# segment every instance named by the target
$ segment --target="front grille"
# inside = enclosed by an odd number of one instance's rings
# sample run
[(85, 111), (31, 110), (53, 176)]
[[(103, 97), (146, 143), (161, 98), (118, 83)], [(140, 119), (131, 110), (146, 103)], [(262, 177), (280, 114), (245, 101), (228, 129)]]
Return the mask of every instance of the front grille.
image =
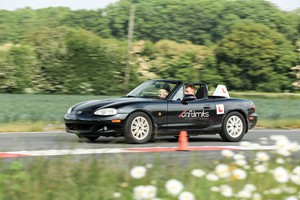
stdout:
[(73, 110), (70, 114), (75, 116), (88, 117), (93, 115), (94, 111), (86, 110)]
[(85, 124), (66, 124), (66, 125), (69, 130), (78, 131), (89, 131), (93, 130), (93, 125)]

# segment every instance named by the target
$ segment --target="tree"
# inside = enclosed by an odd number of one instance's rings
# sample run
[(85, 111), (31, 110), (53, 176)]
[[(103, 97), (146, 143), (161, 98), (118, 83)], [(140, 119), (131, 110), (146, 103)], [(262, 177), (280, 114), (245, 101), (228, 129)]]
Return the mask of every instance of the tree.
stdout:
[(236, 25), (230, 33), (221, 40), (216, 50), (216, 55), (218, 60), (220, 72), (224, 78), (224, 82), (232, 89), (241, 90), (252, 90), (271, 91), (276, 92), (291, 89), (292, 80), (290, 76), (291, 68), (296, 62), (297, 60), (293, 45), (282, 35), (264, 25), (253, 23), (245, 23)]
[(33, 50), (30, 46), (24, 45), (14, 45), (10, 43), (1, 46), (0, 49), (0, 91), (3, 92), (14, 93), (19, 92), (26, 92), (32, 88), (32, 79), (34, 75), (34, 67), (37, 61), (35, 54)]
[[(136, 43), (134, 49), (136, 54), (135, 57), (137, 61), (138, 67), (138, 72), (145, 75), (142, 76), (149, 79), (154, 78), (177, 79), (185, 81), (193, 81), (197, 82), (204, 78), (202, 77), (201, 71), (205, 66), (205, 59), (212, 55), (212, 51), (208, 48), (203, 46), (195, 45), (189, 42), (183, 43), (178, 43), (173, 41), (167, 40), (161, 40), (154, 44), (150, 43), (151, 42), (140, 41)], [(149, 76), (149, 72), (154, 75)]]
[(35, 87), (37, 91), (51, 93), (62, 93), (77, 94), (81, 93), (100, 94), (109, 94), (120, 90), (122, 86), (124, 71), (124, 65), (125, 53), (120, 42), (113, 40), (104, 40), (98, 36), (88, 31), (81, 29), (74, 29), (66, 27), (60, 27), (55, 29), (45, 29), (38, 32), (28, 38), (28, 42), (34, 47), (38, 60), (35, 82)]

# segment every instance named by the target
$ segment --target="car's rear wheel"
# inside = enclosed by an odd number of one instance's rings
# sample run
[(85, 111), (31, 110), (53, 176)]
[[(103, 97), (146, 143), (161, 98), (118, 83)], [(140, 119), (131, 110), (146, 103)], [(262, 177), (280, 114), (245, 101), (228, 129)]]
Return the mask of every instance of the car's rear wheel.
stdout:
[(137, 112), (132, 114), (131, 114), (126, 121), (125, 125), (124, 134), (125, 139), (130, 143), (142, 144), (148, 142), (151, 138), (153, 130), (152, 122), (149, 116), (146, 114), (142, 112)]
[(222, 126), (222, 130), (220, 133), (221, 138), (225, 141), (230, 142), (237, 142), (241, 140), (244, 136), (246, 131), (246, 123), (244, 117), (238, 112), (230, 112), (225, 118)]

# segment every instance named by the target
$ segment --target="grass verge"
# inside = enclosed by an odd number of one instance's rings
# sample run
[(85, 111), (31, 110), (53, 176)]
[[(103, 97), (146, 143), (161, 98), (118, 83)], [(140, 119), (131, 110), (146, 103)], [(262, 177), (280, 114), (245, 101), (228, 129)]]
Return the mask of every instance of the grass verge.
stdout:
[(299, 129), (300, 127), (300, 120), (298, 119), (280, 119), (268, 120), (264, 119), (262, 120), (258, 120), (258, 122), (256, 126), (256, 128), (267, 128), (284, 129)]
[(0, 126), (0, 132), (39, 132), (50, 131), (65, 130), (65, 128), (63, 124), (56, 122), (58, 123), (51, 123), (51, 124), (44, 122), (13, 122), (9, 123), (4, 123), (6, 124), (1, 123)]

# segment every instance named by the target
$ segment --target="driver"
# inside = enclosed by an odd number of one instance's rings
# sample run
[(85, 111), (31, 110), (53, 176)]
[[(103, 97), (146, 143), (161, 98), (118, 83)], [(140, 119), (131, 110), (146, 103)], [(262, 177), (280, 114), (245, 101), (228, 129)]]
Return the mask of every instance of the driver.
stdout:
[(195, 95), (195, 87), (192, 83), (189, 83), (185, 84), (185, 95)]
[(165, 99), (168, 95), (169, 94), (166, 89), (162, 89), (158, 90), (158, 97), (161, 99)]

